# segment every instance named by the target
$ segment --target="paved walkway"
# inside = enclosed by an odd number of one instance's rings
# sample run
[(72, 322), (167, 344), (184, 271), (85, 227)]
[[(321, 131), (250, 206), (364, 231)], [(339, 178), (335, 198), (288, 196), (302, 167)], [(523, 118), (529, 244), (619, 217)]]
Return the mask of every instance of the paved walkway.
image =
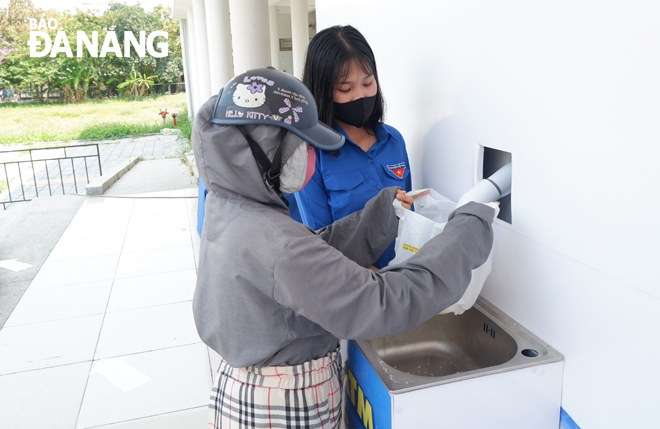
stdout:
[(138, 162), (108, 189), (104, 193), (105, 196), (136, 194), (147, 192), (152, 192), (192, 188), (198, 188), (198, 183), (197, 178), (191, 174), (190, 170), (180, 157), (171, 159), (147, 160)]
[(132, 195), (143, 198), (87, 197), (55, 246), (0, 332), (0, 426), (14, 429), (29, 428), (185, 429), (206, 428), (206, 406), (211, 388), (213, 368), (217, 367), (217, 358), (199, 339), (193, 322), (191, 304), (196, 278), (196, 266), (199, 244), (196, 228), (196, 188)]
[[(30, 200), (36, 196), (59, 195), (74, 193), (84, 193), (84, 187), (89, 181), (132, 157), (140, 157), (146, 160), (167, 158), (181, 155), (181, 144), (178, 140), (178, 135), (154, 135), (133, 139), (125, 139), (94, 142), (82, 142), (74, 141), (62, 143), (5, 146), (0, 153), (0, 164), (6, 163), (0, 172), (0, 182), (6, 185), (0, 187), (0, 203), (12, 200)], [(13, 204), (6, 204), (7, 209)]]
[(101, 154), (102, 168), (107, 169), (111, 168), (132, 157), (141, 157), (145, 160), (169, 158), (175, 156), (180, 155), (180, 150), (181, 144), (178, 140), (178, 135), (156, 135), (133, 139), (126, 139), (115, 141), (104, 141), (99, 145)]

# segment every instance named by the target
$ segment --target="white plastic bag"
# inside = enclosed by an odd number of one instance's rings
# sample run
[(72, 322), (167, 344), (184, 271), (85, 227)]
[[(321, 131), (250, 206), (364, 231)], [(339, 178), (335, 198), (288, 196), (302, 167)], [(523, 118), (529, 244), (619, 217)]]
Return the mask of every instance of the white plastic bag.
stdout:
[[(443, 231), (450, 214), (456, 207), (456, 203), (443, 196), (431, 188), (429, 194), (418, 197), (415, 201), (415, 212), (403, 208), (400, 201), (395, 199), (393, 203), (396, 213), (399, 218), (399, 227), (395, 245), (395, 258), (387, 265), (393, 265), (404, 261), (416, 254), (425, 243)], [(481, 266), (472, 270), (471, 280), (464, 294), (458, 302), (441, 312), (441, 314), (453, 313), (457, 315), (461, 314), (473, 306), (491, 270), (492, 264), (492, 250), (487, 259)], [(425, 190), (410, 191), (407, 195), (415, 195)]]

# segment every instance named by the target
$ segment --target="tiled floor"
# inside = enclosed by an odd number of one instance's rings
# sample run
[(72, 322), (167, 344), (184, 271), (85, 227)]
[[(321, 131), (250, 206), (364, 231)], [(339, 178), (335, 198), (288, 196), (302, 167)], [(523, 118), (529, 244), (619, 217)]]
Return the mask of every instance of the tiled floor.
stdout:
[(169, 197), (157, 199), (92, 198), (86, 201), (63, 235), (0, 332), (0, 428), (49, 428), (76, 429), (92, 428), (135, 429), (158, 428), (206, 428), (206, 406), (211, 389), (213, 368), (217, 366), (217, 358), (199, 339), (193, 321), (191, 304), (195, 283), (199, 241), (196, 230), (196, 198), (196, 188), (135, 196)]

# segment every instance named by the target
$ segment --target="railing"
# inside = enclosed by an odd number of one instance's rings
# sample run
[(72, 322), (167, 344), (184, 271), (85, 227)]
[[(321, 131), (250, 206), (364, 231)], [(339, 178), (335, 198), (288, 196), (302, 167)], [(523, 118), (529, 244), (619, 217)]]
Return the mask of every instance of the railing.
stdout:
[[(0, 151), (0, 178), (4, 176), (4, 180), (0, 180), (0, 202), (5, 210), (9, 204), (29, 201), (34, 198), (45, 195), (47, 190), (48, 195), (59, 194), (65, 195), (74, 191), (79, 193), (79, 182), (85, 180), (85, 184), (90, 183), (90, 177), (97, 177), (102, 175), (102, 171), (99, 148), (98, 144), (89, 144), (60, 147), (31, 149), (8, 151)], [(97, 163), (88, 163), (88, 158), (97, 158)], [(81, 173), (84, 165), (84, 175)]]
[[(61, 100), (63, 97), (63, 91), (56, 88), (43, 93), (41, 98), (30, 89), (18, 90), (18, 93), (15, 98), (24, 101), (29, 101), (35, 99)], [(156, 83), (150, 86), (150, 87), (146, 94), (154, 95), (155, 94), (173, 94), (183, 92), (185, 92), (185, 82), (180, 82), (178, 83)], [(87, 93), (88, 98), (95, 99), (110, 95), (115, 96), (118, 91), (105, 88), (103, 89), (98, 86), (89, 86)], [(13, 95), (8, 93), (6, 97), (7, 99), (11, 98), (14, 99)], [(0, 100), (3, 100), (2, 92), (0, 89)]]

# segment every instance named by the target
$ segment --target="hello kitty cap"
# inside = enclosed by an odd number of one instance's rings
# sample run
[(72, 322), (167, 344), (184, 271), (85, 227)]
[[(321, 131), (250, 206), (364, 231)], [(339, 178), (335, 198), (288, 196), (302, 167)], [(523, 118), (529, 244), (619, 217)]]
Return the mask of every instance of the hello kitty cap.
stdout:
[(220, 125), (246, 125), (250, 124), (273, 125), (287, 129), (317, 148), (325, 150), (337, 150), (345, 143), (345, 137), (325, 124), (318, 121), (317, 106), (311, 93), (303, 83), (291, 75), (279, 71), (272, 67), (265, 68), (250, 70), (235, 77), (220, 91), (214, 109), (211, 122)]

